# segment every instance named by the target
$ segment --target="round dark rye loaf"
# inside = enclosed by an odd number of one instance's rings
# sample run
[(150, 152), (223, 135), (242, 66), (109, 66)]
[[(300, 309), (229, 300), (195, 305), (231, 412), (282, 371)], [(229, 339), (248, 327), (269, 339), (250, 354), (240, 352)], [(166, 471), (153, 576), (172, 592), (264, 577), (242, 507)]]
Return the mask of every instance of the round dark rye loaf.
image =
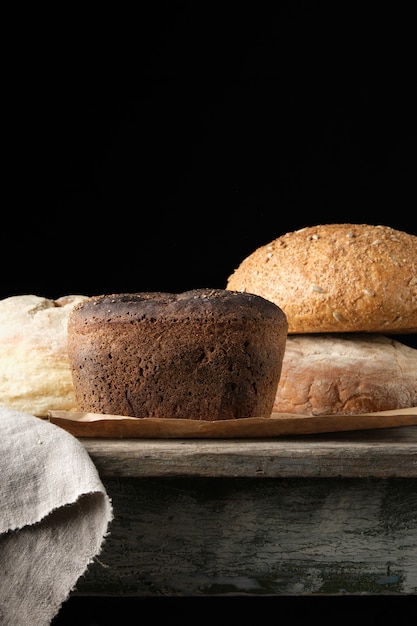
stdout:
[(417, 237), (389, 227), (363, 224), (326, 224), (305, 228), (285, 234), (256, 250), (244, 260), (228, 279), (227, 284), (228, 289), (257, 294), (273, 302), (283, 309), (287, 317), (289, 334), (351, 332), (377, 332), (385, 334), (404, 333), (417, 333)]
[(279, 307), (259, 296), (215, 289), (198, 289), (178, 294), (153, 292), (147, 293), (104, 295), (90, 298), (74, 308), (68, 322), (68, 350), (79, 411), (141, 417), (174, 418), (212, 420), (267, 416), (271, 414), (281, 370), (287, 331), (286, 316)]

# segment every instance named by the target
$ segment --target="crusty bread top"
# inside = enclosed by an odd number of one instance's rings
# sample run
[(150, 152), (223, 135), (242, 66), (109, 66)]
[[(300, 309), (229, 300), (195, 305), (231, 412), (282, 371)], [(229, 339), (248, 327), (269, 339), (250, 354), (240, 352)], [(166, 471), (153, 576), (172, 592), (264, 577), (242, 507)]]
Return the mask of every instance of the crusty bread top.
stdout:
[(295, 413), (309, 415), (357, 414), (406, 408), (417, 406), (417, 350), (391, 338), (375, 333), (337, 333), (335, 334), (316, 334), (294, 335), (287, 338), (281, 374), (273, 409), (274, 412)]
[(249, 292), (260, 295), (276, 304), (285, 312), (288, 322), (288, 334), (335, 332), (381, 332), (385, 334), (417, 332), (417, 236), (382, 225), (352, 224), (325, 224), (305, 228), (285, 234), (258, 248), (243, 261), (228, 278), (227, 289)]
[(283, 330), (287, 331), (287, 320), (282, 310), (272, 302), (257, 295), (222, 289), (202, 288), (178, 293), (154, 292), (147, 292), (116, 294), (105, 294), (86, 298), (74, 306), (69, 317), (69, 326), (77, 326), (78, 332), (89, 332), (94, 325), (101, 325), (104, 319), (106, 328), (109, 324), (130, 324), (134, 321), (140, 321), (149, 320), (167, 322), (183, 321), (203, 324), (215, 316), (216, 321), (219, 315), (230, 321), (235, 318), (240, 325), (242, 319), (261, 320), (272, 319), (276, 325), (279, 321)]

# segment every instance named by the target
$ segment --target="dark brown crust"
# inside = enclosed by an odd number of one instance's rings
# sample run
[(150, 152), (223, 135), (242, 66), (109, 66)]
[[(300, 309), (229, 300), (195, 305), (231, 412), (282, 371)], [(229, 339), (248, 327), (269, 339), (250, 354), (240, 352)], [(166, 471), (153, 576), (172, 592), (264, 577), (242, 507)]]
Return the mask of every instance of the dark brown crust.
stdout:
[(181, 293), (149, 292), (104, 295), (90, 297), (79, 306), (73, 307), (79, 310), (77, 315), (80, 320), (84, 318), (90, 325), (96, 321), (100, 322), (107, 319), (110, 313), (112, 323), (120, 322), (127, 323), (126, 315), (130, 321), (150, 317), (160, 320), (171, 321), (188, 319), (191, 314), (194, 321), (202, 321), (214, 315), (227, 315), (232, 318), (241, 319), (242, 313), (254, 319), (267, 318), (277, 319), (277, 315), (282, 316), (277, 310), (277, 305), (257, 295), (218, 289), (196, 289)]
[(68, 348), (78, 407), (81, 411), (139, 417), (156, 417), (210, 420), (270, 416), (280, 375), (287, 330), (286, 317), (279, 307), (259, 296), (232, 292), (225, 290), (200, 289), (177, 294), (153, 292), (148, 293), (107, 295), (90, 298), (72, 311), (68, 326)]

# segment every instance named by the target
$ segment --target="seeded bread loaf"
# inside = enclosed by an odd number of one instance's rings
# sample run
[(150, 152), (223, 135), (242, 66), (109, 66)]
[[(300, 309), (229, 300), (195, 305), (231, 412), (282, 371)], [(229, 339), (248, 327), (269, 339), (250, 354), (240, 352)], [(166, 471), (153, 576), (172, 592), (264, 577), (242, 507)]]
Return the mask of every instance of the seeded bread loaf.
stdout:
[(280, 375), (287, 331), (286, 316), (279, 307), (259, 296), (223, 290), (199, 289), (178, 294), (153, 292), (96, 296), (83, 301), (72, 310), (68, 324), (68, 347), (78, 411), (146, 418), (177, 418), (201, 420), (214, 420), (270, 416)]
[(417, 236), (382, 225), (378, 226), (363, 224), (326, 224), (305, 228), (285, 234), (260, 247), (243, 260), (227, 280), (227, 289), (257, 294), (280, 306), (287, 316), (289, 334), (351, 332), (377, 332), (385, 334), (408, 333), (417, 333)]
[(29, 294), (13, 296), (0, 300), (0, 403), (14, 409), (32, 414), (39, 417), (47, 417), (49, 410), (72, 410), (75, 406), (75, 396), (67, 349), (67, 323), (70, 310), (87, 297), (80, 295), (68, 295), (55, 300)]
[(281, 374), (273, 409), (274, 412), (295, 413), (310, 415), (355, 414), (406, 408), (417, 406), (417, 350), (395, 340), (376, 333), (370, 334), (342, 333), (338, 334), (294, 335), (287, 337), (286, 345)]

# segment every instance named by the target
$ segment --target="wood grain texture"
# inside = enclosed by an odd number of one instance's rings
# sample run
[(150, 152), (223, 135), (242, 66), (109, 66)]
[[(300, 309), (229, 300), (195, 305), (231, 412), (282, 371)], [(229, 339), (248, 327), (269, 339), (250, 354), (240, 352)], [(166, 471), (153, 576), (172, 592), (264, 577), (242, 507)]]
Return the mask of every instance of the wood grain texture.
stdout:
[(417, 426), (399, 428), (260, 439), (81, 439), (97, 468), (113, 504), (115, 516), (102, 553), (78, 582), (74, 594), (120, 596), (197, 596), (417, 594)]
[(185, 596), (343, 594), (417, 594), (417, 489), (415, 480), (401, 479), (378, 480), (371, 479), (159, 479), (112, 478), (104, 481), (114, 507), (115, 517), (102, 553), (78, 582), (75, 594), (130, 596)]
[(417, 426), (390, 429), (269, 439), (220, 440), (210, 439), (166, 439), (96, 439), (84, 438), (80, 440), (89, 453), (102, 477), (244, 477), (248, 478), (287, 477), (306, 478), (310, 477), (417, 478)]

